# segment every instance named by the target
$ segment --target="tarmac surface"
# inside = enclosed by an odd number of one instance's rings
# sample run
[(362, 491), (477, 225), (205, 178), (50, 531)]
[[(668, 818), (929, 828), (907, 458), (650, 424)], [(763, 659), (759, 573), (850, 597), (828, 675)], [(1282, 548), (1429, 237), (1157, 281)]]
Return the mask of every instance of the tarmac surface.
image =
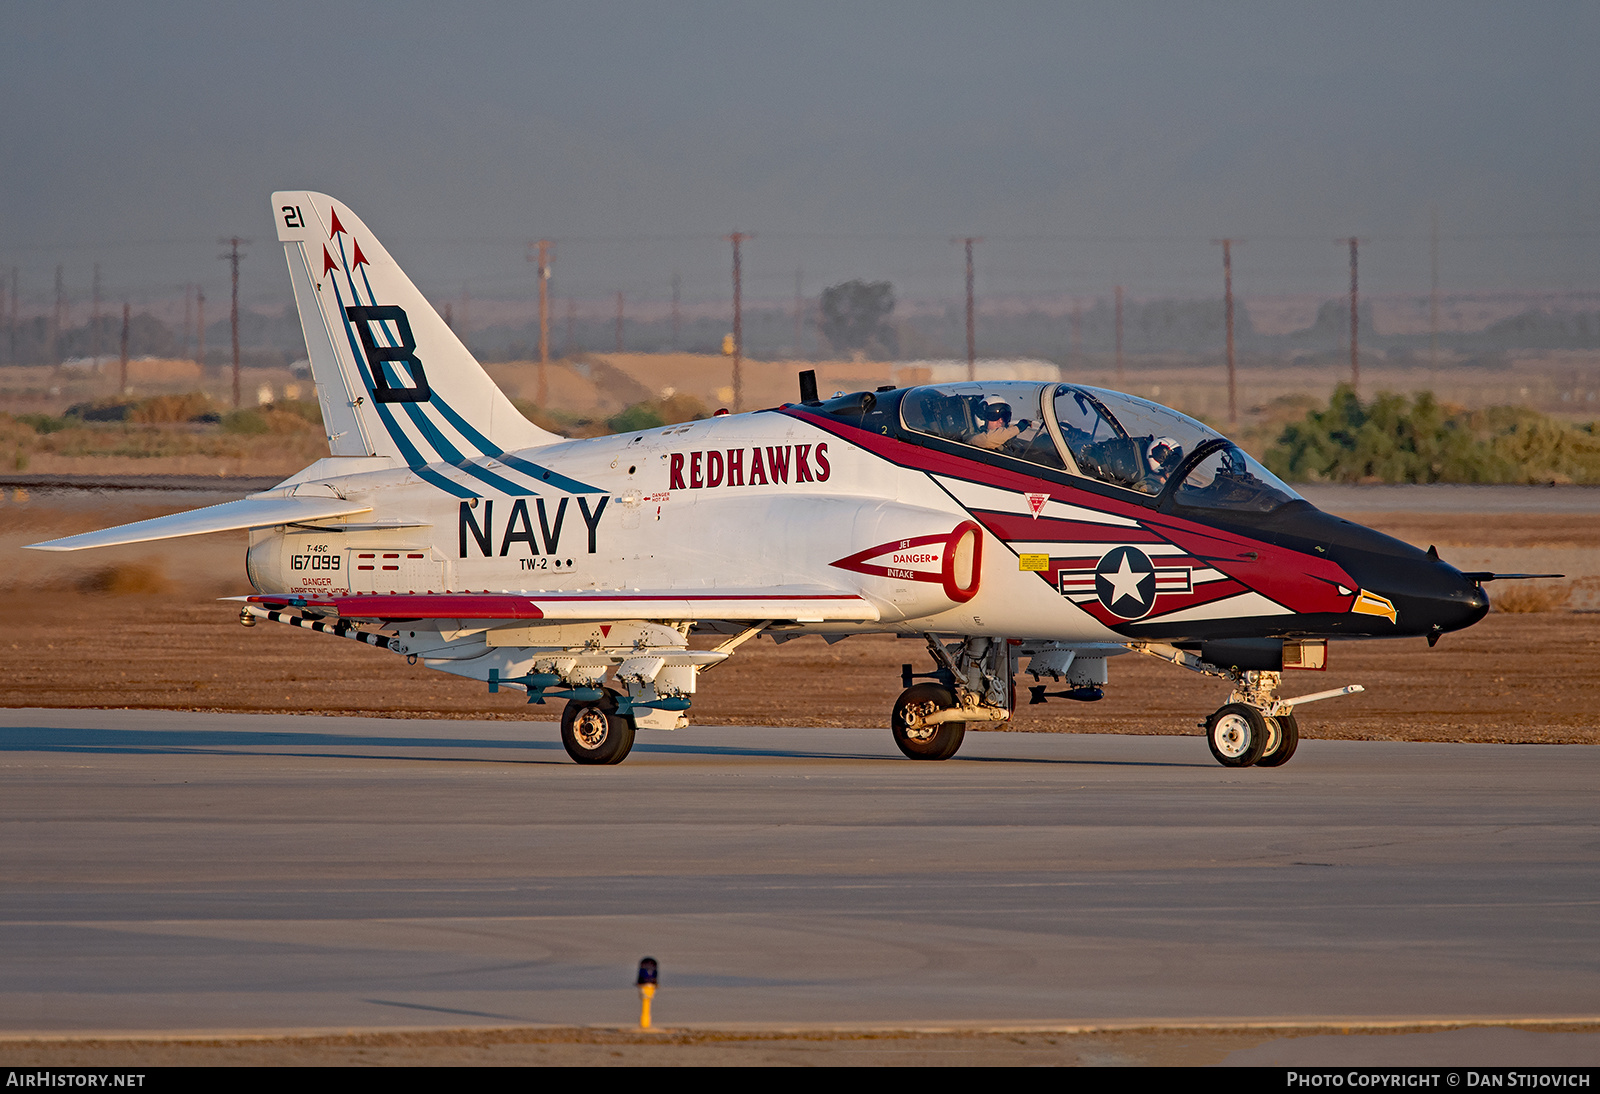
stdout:
[(656, 1022), (675, 1029), (768, 1030), (1395, 1026), (1544, 1020), (1593, 1029), (1600, 1010), (1600, 825), (1593, 808), (1600, 750), (1576, 745), (1517, 746), (1309, 740), (1283, 769), (1222, 769), (1197, 737), (971, 733), (958, 757), (942, 764), (902, 760), (884, 730), (709, 727), (641, 735), (632, 756), (618, 768), (579, 768), (567, 759), (553, 724), (101, 710), (0, 709), (0, 878), (0, 1034), (29, 1034), (629, 1026), (638, 1018), (633, 969), (645, 954), (662, 963)]

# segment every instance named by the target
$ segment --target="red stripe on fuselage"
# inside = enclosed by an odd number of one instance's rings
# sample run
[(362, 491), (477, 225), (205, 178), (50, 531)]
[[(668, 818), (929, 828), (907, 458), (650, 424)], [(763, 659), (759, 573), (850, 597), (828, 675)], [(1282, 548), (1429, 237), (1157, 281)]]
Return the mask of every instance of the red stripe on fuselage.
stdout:
[(1107, 545), (1164, 542), (1160, 535), (1144, 527), (1064, 520), (1020, 514), (973, 510), (973, 517), (998, 538), (1004, 541), (1075, 542), (1103, 543)]

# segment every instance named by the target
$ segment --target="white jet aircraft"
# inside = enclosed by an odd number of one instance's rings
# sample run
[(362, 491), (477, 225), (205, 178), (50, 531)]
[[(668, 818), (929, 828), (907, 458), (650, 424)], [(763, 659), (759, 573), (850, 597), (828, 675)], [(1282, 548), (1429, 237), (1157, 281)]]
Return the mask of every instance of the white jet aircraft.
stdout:
[[(640, 730), (683, 727), (699, 675), (752, 637), (889, 633), (925, 639), (934, 671), (903, 670), (904, 691), (890, 714), (895, 743), (912, 759), (948, 759), (970, 723), (1004, 723), (1013, 716), (1020, 658), (1035, 681), (1031, 701), (1101, 698), (1110, 656), (1136, 650), (1233, 682), (1234, 695), (1204, 723), (1213, 756), (1226, 766), (1278, 765), (1294, 754), (1297, 705), (1361, 689), (1355, 685), (1286, 700), (1276, 694), (1284, 668), (1322, 666), (1328, 638), (1427, 636), (1469, 626), (1487, 612), (1486, 573), (1460, 573), (1436, 556), (1318, 511), (1223, 436), (1165, 406), (1074, 383), (977, 382), (860, 392), (819, 401), (808, 373), (797, 404), (610, 437), (569, 441), (532, 425), (510, 403), (359, 218), (322, 193), (277, 192), (272, 204), (303, 328), (331, 453), (272, 489), (225, 504), (32, 546), (58, 552), (247, 528), (249, 582), (240, 621), (271, 620), (381, 647), (433, 668), (528, 694), (529, 703), (563, 698), (562, 743), (579, 764), (620, 763)], [(694, 631), (726, 638), (712, 649), (690, 648)]]

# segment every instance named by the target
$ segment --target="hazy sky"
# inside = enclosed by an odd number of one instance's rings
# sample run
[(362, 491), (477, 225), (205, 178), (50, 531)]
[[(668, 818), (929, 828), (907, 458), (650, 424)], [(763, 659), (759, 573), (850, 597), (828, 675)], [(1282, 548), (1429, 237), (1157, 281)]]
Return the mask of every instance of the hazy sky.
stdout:
[(988, 294), (1100, 293), (1117, 280), (1139, 295), (1220, 293), (1219, 235), (1248, 239), (1235, 253), (1235, 285), (1242, 294), (1342, 292), (1348, 259), (1334, 237), (1362, 236), (1362, 283), (1374, 291), (1428, 288), (1430, 211), (1437, 208), (1446, 289), (1600, 289), (1600, 5), (1589, 3), (861, 3), (193, 3), (0, 2), (0, 269), (20, 268), (25, 299), (46, 300), (58, 262), (81, 300), (97, 260), (110, 295), (169, 295), (183, 282), (205, 280), (213, 300), (224, 288), (217, 236), (253, 236), (244, 276), (251, 299), (288, 299), (267, 200), (275, 188), (324, 189), (355, 208), (429, 293), (504, 296), (532, 291), (525, 240), (558, 237), (557, 292), (665, 299), (672, 271), (681, 271), (686, 299), (726, 296), (729, 230), (756, 232), (745, 261), (752, 296), (787, 296), (802, 266), (808, 292), (845, 277), (890, 278), (905, 297), (961, 293), (961, 253), (950, 237), (979, 234), (979, 287)]

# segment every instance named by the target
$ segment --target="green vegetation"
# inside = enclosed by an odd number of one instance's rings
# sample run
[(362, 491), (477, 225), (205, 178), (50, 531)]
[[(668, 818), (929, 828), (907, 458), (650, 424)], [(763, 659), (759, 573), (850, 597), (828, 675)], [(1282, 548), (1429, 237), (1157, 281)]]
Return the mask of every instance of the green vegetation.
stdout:
[(260, 407), (225, 411), (201, 392), (176, 395), (159, 395), (141, 399), (110, 399), (75, 405), (59, 417), (38, 413), (12, 415), (0, 413), (0, 451), (11, 450), (10, 464), (16, 471), (26, 470), (35, 456), (156, 458), (199, 455), (241, 459), (257, 449), (241, 447), (241, 437), (265, 437), (279, 448), (314, 451), (322, 445), (320, 410), (315, 402), (281, 402)]
[(1263, 458), (1269, 468), (1288, 481), (1420, 483), (1600, 483), (1600, 436), (1596, 422), (1574, 427), (1523, 407), (1493, 407), (1479, 412), (1441, 406), (1429, 391), (1408, 397), (1385, 392), (1364, 404), (1347, 385), (1338, 387), (1325, 409), (1309, 409), (1302, 420), (1288, 424)]
[(854, 280), (826, 288), (820, 298), (821, 332), (835, 351), (841, 353), (861, 352), (892, 356), (897, 353), (896, 336), (891, 318), (896, 302), (891, 283)]

